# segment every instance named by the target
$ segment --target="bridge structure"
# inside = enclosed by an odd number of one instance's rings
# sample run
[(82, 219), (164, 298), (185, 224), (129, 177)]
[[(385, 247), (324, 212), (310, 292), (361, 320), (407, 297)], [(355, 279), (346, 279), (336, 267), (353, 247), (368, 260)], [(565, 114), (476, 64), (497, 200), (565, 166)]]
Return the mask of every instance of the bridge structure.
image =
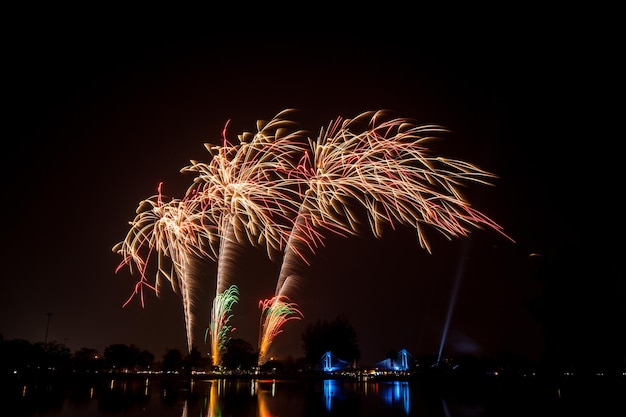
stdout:
[(405, 349), (400, 350), (395, 358), (386, 358), (376, 364), (379, 369), (389, 370), (396, 371), (408, 371), (412, 365), (414, 361), (413, 356)]
[(327, 351), (320, 360), (320, 365), (321, 369), (325, 372), (332, 372), (344, 369), (349, 367), (350, 363), (347, 361), (339, 358), (330, 351)]
[[(386, 358), (383, 360), (376, 363), (376, 368), (384, 370), (395, 371), (407, 371), (414, 365), (414, 357), (405, 349), (401, 349), (395, 358)], [(350, 362), (342, 359), (333, 354), (331, 351), (327, 351), (320, 359), (319, 366), (324, 372), (332, 372), (348, 368), (350, 366)]]

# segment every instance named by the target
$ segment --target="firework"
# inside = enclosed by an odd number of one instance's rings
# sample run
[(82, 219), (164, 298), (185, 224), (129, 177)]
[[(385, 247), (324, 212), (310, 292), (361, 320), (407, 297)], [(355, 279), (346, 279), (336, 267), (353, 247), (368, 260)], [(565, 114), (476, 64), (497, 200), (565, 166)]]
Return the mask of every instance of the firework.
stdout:
[(232, 317), (231, 311), (234, 304), (238, 302), (239, 291), (236, 285), (232, 285), (227, 289), (217, 294), (213, 300), (212, 315), (208, 331), (209, 334), (205, 334), (205, 339), (210, 336), (211, 349), (213, 365), (219, 365), (221, 360), (220, 354), (224, 349), (229, 338), (227, 334), (234, 330), (228, 323)]
[[(265, 360), (273, 340), (287, 321), (301, 318), (302, 314), (295, 303), (290, 301), (289, 294), (301, 277), (310, 260), (329, 234), (345, 237), (368, 234), (380, 239), (385, 230), (401, 226), (415, 228), (421, 248), (432, 251), (425, 230), (431, 229), (450, 239), (466, 236), (475, 228), (490, 228), (508, 238), (497, 223), (470, 205), (461, 192), (469, 183), (490, 185), (494, 175), (468, 162), (434, 155), (428, 144), (447, 129), (437, 125), (418, 125), (408, 119), (387, 117), (385, 111), (365, 112), (352, 119), (336, 118), (313, 139), (306, 138), (304, 131), (295, 129), (286, 109), (267, 122), (258, 120), (256, 133), (244, 133), (238, 136), (239, 143), (234, 144), (226, 138), (226, 123), (220, 145), (204, 144), (212, 157), (208, 163), (193, 161), (180, 171), (196, 173), (195, 180), (183, 199), (164, 203), (160, 194), (143, 202), (125, 241), (113, 248), (125, 258), (120, 265), (138, 268), (140, 276), (133, 295), (140, 294), (143, 303), (143, 287), (157, 291), (163, 278), (169, 281), (174, 289), (182, 294), (190, 348), (192, 320), (191, 301), (196, 283), (188, 272), (192, 256), (207, 257), (217, 261), (217, 283), (209, 328), (214, 365), (218, 365), (231, 328), (228, 324), (233, 304), (238, 301), (238, 289), (231, 282), (240, 248), (245, 244), (263, 248), (272, 260), (280, 254), (282, 262), (273, 297), (259, 302), (262, 309), (259, 342), (259, 364)], [(156, 251), (157, 271), (154, 285), (146, 277), (147, 262)], [(164, 266), (165, 257), (171, 262), (170, 272)]]
[[(207, 226), (202, 219), (203, 213), (197, 209), (196, 201), (186, 199), (163, 202), (162, 183), (158, 187), (158, 194), (141, 202), (137, 209), (137, 214), (124, 241), (114, 246), (113, 251), (122, 255), (123, 259), (116, 271), (127, 265), (132, 273), (135, 267), (140, 276), (133, 293), (123, 306), (128, 304), (136, 295), (140, 296), (142, 306), (144, 306), (144, 287), (154, 290), (158, 295), (164, 279), (169, 281), (174, 291), (182, 296), (188, 348), (191, 352), (193, 341), (194, 316), (192, 312), (193, 294), (197, 284), (191, 272), (191, 262), (193, 256), (216, 259), (217, 229)], [(147, 270), (151, 257), (156, 255), (156, 273), (153, 284), (147, 275)]]
[[(217, 146), (205, 144), (212, 157), (209, 163), (194, 161), (180, 171), (196, 173), (196, 178), (186, 194), (194, 196), (210, 224), (219, 225), (221, 240), (218, 256), (218, 267), (216, 293), (216, 301), (230, 284), (230, 278), (233, 272), (239, 244), (247, 243), (264, 248), (270, 257), (283, 251), (286, 237), (291, 229), (290, 223), (298, 211), (297, 191), (288, 175), (295, 169), (295, 164), (306, 144), (302, 139), (303, 131), (293, 129), (293, 123), (285, 118), (288, 111), (280, 113), (268, 122), (258, 121), (256, 134), (244, 133), (239, 136), (239, 143), (235, 145), (226, 139), (226, 126), (223, 132), (222, 145)], [(220, 364), (220, 350), (227, 341), (219, 340), (228, 334), (221, 327), (226, 323), (222, 315), (228, 313), (222, 309), (216, 309), (220, 303), (213, 306), (211, 328), (214, 364)]]
[[(386, 227), (394, 228), (401, 225), (415, 228), (421, 246), (430, 252), (430, 246), (423, 229), (426, 224), (449, 238), (467, 236), (472, 227), (490, 227), (502, 233), (501, 227), (483, 214), (472, 208), (458, 189), (470, 182), (490, 185), (489, 179), (495, 175), (466, 162), (431, 155), (426, 143), (447, 130), (437, 125), (417, 125), (404, 118), (384, 120), (385, 112), (365, 112), (353, 119), (336, 119), (314, 140), (309, 141), (310, 147), (290, 176), (297, 185), (302, 200), (289, 237), (275, 291), (276, 297), (261, 305), (270, 311), (261, 315), (267, 319), (261, 327), (261, 343), (268, 346), (286, 320), (277, 320), (274, 316), (281, 313), (280, 303), (281, 297), (286, 297), (291, 284), (301, 273), (304, 264), (309, 265), (305, 254), (313, 254), (327, 233), (346, 236), (369, 233), (379, 239)], [(265, 355), (260, 354), (259, 363), (265, 361)], [(267, 354), (267, 350), (260, 349), (261, 353)]]
[(288, 297), (283, 295), (279, 295), (269, 299), (263, 300), (259, 302), (259, 306), (262, 310), (260, 325), (259, 356), (259, 364), (264, 363), (271, 344), (276, 335), (282, 332), (282, 326), (288, 321), (302, 318), (302, 314), (295, 303), (290, 303)]
[(291, 229), (290, 223), (298, 211), (300, 201), (294, 186), (294, 181), (288, 176), (294, 171), (298, 156), (306, 149), (303, 130), (293, 130), (294, 123), (284, 118), (289, 111), (283, 111), (268, 122), (257, 121), (258, 132), (254, 134), (246, 132), (238, 136), (240, 142), (234, 146), (226, 137), (226, 127), (223, 132), (222, 145), (218, 146), (205, 144), (212, 157), (209, 164), (192, 160), (190, 165), (180, 171), (196, 173), (194, 183), (187, 192), (199, 201), (210, 222), (223, 228), (232, 223), (234, 234), (228, 240), (264, 247), (271, 258), (277, 253), (282, 254), (286, 237)]
[[(426, 144), (447, 129), (434, 125), (414, 125), (407, 119), (396, 118), (388, 121), (381, 120), (385, 112), (366, 112), (353, 119), (333, 121), (326, 131), (322, 130), (317, 140), (311, 143), (311, 152), (304, 157), (299, 166), (299, 180), (306, 191), (299, 215), (307, 219), (299, 230), (309, 230), (303, 236), (312, 236), (311, 228), (354, 233), (370, 232), (380, 239), (386, 224), (394, 229), (397, 224), (417, 228), (421, 246), (430, 252), (430, 246), (421, 229), (425, 225), (431, 226), (449, 238), (467, 236), (472, 228), (488, 226), (503, 234), (500, 226), (472, 207), (463, 197), (460, 188), (471, 182), (489, 185), (495, 175), (466, 162), (432, 155)], [(366, 216), (370, 228), (363, 229), (360, 219)]]

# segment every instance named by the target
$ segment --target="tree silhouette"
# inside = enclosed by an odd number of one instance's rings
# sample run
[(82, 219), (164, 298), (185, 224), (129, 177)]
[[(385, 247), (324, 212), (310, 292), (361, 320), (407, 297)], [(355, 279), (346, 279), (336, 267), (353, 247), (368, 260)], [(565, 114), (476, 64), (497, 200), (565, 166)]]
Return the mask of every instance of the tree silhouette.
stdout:
[(138, 367), (143, 370), (147, 370), (151, 368), (153, 366), (155, 358), (154, 354), (146, 350), (143, 350), (139, 353), (138, 358)]
[(83, 347), (74, 353), (73, 358), (73, 367), (76, 372), (81, 373), (92, 373), (101, 370), (103, 366), (103, 359), (97, 350), (92, 348)]
[(133, 345), (118, 344), (114, 344), (106, 347), (104, 351), (104, 355), (107, 366), (115, 372), (121, 372), (125, 370), (136, 370), (140, 362), (141, 351), (137, 346)]
[(43, 366), (44, 353), (43, 344), (35, 345), (24, 339), (11, 339), (9, 340), (3, 340), (0, 344), (0, 376), (4, 377), (17, 372), (21, 375), (25, 376), (34, 374), (37, 370)]
[(302, 335), (302, 339), (305, 358), (308, 364), (315, 367), (325, 353), (329, 351), (334, 355), (341, 359), (352, 363), (360, 361), (360, 350), (358, 345), (356, 332), (344, 314), (342, 314), (332, 321), (318, 320), (316, 323), (307, 325)]
[(201, 352), (198, 350), (197, 346), (193, 346), (190, 352), (184, 357), (183, 362), (183, 366), (186, 372), (190, 373), (195, 370), (205, 370), (210, 364), (211, 361), (209, 356), (203, 356)]
[(254, 350), (253, 346), (248, 342), (242, 339), (233, 338), (229, 340), (226, 344), (225, 354), (222, 357), (222, 365), (228, 369), (235, 370), (248, 370), (257, 365), (257, 354)]
[(162, 359), (162, 370), (166, 372), (171, 372), (180, 371), (183, 367), (183, 356), (182, 352), (178, 349), (168, 349)]

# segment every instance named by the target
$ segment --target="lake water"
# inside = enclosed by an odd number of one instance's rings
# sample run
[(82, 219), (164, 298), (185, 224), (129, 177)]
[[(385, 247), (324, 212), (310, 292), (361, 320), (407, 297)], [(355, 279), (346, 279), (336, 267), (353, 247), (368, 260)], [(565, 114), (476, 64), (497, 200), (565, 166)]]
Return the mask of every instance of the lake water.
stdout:
[(190, 378), (160, 376), (162, 377), (105, 378), (75, 381), (65, 384), (51, 383), (27, 384), (3, 390), (1, 416), (40, 417), (142, 416), (185, 417), (305, 417), (324, 416), (360, 417), (406, 416), (474, 416), (577, 416), (584, 412), (588, 415), (626, 415), (626, 394), (624, 382), (587, 381), (583, 384), (564, 381), (554, 384), (533, 381), (464, 383), (433, 381), (363, 381), (348, 379), (215, 379), (198, 377)]

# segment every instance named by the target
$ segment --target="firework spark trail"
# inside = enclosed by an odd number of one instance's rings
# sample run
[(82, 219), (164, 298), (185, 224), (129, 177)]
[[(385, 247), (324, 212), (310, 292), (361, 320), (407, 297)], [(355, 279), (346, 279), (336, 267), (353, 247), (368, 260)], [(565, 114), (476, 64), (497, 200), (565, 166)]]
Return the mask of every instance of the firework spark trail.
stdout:
[[(142, 277), (134, 289), (143, 296), (144, 286), (158, 291), (161, 275), (182, 291), (185, 305), (190, 305), (191, 283), (187, 279), (188, 254), (195, 254), (218, 260), (218, 274), (211, 326), (213, 356), (219, 358), (219, 350), (224, 344), (230, 310), (239, 293), (230, 293), (228, 285), (236, 250), (233, 245), (248, 242), (252, 245), (265, 248), (271, 259), (276, 252), (284, 255), (274, 297), (259, 304), (263, 309), (260, 343), (265, 352), (285, 321), (302, 316), (295, 303), (290, 303), (287, 294), (297, 281), (303, 263), (308, 265), (307, 256), (315, 253), (327, 234), (346, 236), (370, 233), (379, 239), (386, 227), (409, 226), (415, 228), (421, 247), (431, 251), (423, 229), (427, 225), (450, 239), (468, 235), (472, 228), (492, 228), (506, 236), (499, 225), (471, 206), (462, 196), (459, 188), (470, 183), (488, 184), (494, 175), (466, 162), (431, 155), (427, 142), (446, 130), (436, 125), (417, 126), (406, 119), (385, 120), (385, 112), (365, 112), (353, 119), (336, 119), (313, 140), (302, 141), (303, 132), (292, 130), (293, 123), (284, 118), (288, 109), (267, 122), (257, 121), (257, 134), (239, 134), (239, 144), (233, 145), (226, 138), (225, 127), (221, 146), (204, 145), (213, 157), (209, 163), (191, 161), (192, 165), (180, 170), (199, 174), (183, 200), (164, 205), (159, 194), (157, 201), (147, 200), (152, 206), (152, 214), (137, 217), (126, 239), (117, 251), (125, 257), (122, 264), (136, 265)], [(157, 280), (152, 286), (145, 277), (147, 262), (154, 251), (158, 254)], [(170, 274), (161, 265), (161, 256), (169, 257), (173, 264)], [(206, 240), (211, 251), (206, 251), (197, 243)], [(216, 240), (221, 240), (218, 253), (214, 250)], [(149, 252), (140, 254), (142, 248)]]
[(210, 335), (210, 342), (213, 364), (218, 365), (221, 361), (221, 354), (224, 349), (229, 338), (228, 333), (235, 330), (228, 324), (233, 315), (231, 313), (233, 305), (238, 302), (239, 292), (236, 285), (231, 285), (229, 288), (217, 294), (214, 298), (211, 313), (211, 320), (208, 331)]
[[(314, 253), (317, 247), (323, 244), (324, 236), (329, 233), (345, 237), (358, 234), (361, 214), (351, 201), (359, 201), (363, 207), (369, 207), (368, 199), (373, 195), (388, 192), (389, 188), (384, 184), (379, 183), (377, 169), (382, 173), (388, 170), (382, 157), (390, 151), (389, 142), (381, 142), (380, 138), (386, 138), (394, 124), (384, 124), (360, 134), (352, 133), (352, 127), (362, 123), (369, 116), (373, 122), (380, 113), (367, 112), (352, 120), (337, 119), (331, 122), (326, 130), (322, 129), (316, 141), (309, 140), (309, 148), (300, 161), (292, 176), (298, 184), (303, 199), (287, 244), (273, 299), (266, 300), (260, 305), (266, 309), (271, 309), (275, 312), (289, 313), (289, 310), (280, 309), (279, 305), (283, 297), (287, 297), (289, 290), (300, 278), (303, 263), (309, 265), (306, 256)], [(272, 313), (265, 312), (261, 315), (267, 319), (261, 327), (259, 364), (264, 362), (273, 338), (280, 332), (274, 326), (282, 326), (286, 320), (277, 320)], [(372, 230), (377, 236), (381, 233), (378, 226)], [(394, 158), (387, 158), (387, 164), (394, 162)]]
[(274, 316), (281, 313), (291, 314), (290, 310), (279, 308), (282, 299), (287, 297), (289, 285), (298, 277), (303, 262), (309, 265), (304, 252), (312, 253), (323, 241), (323, 237), (327, 232), (344, 236), (363, 234), (361, 216), (365, 213), (371, 234), (377, 238), (381, 237), (386, 225), (394, 229), (398, 224), (415, 228), (421, 247), (431, 252), (431, 248), (423, 230), (424, 225), (430, 226), (448, 238), (467, 236), (472, 227), (489, 227), (504, 235), (500, 226), (471, 206), (463, 198), (458, 188), (472, 182), (491, 186), (489, 179), (496, 176), (467, 162), (431, 156), (426, 143), (447, 130), (436, 125), (416, 125), (405, 119), (397, 118), (385, 121), (383, 111), (363, 113), (353, 119), (336, 119), (313, 141), (309, 141), (310, 148), (291, 175), (299, 186), (302, 202), (286, 247), (274, 297), (261, 303), (262, 308), (272, 310), (272, 314), (264, 312), (265, 321), (261, 327), (259, 364), (263, 362), (273, 338), (285, 322)]
[[(301, 278), (302, 262), (309, 266), (307, 256), (314, 254), (316, 248), (323, 245), (325, 234), (329, 233), (346, 237), (357, 233), (356, 221), (357, 215), (350, 211), (349, 206), (339, 202), (351, 198), (354, 192), (345, 174), (345, 170), (358, 156), (357, 148), (342, 147), (324, 140), (330, 136), (322, 132), (317, 142), (309, 140), (309, 147), (290, 176), (297, 184), (302, 200), (286, 245), (274, 297), (260, 302), (262, 323), (260, 327), (258, 364), (262, 364), (266, 361), (273, 338), (281, 332), (280, 328), (289, 320), (302, 317), (295, 303), (286, 303), (288, 290)], [(330, 124), (327, 134), (331, 134), (339, 130), (341, 119)], [(346, 138), (340, 134), (336, 136), (340, 141)]]
[[(288, 175), (295, 169), (295, 163), (307, 143), (302, 140), (303, 132), (292, 128), (293, 123), (285, 118), (289, 110), (280, 113), (268, 122), (257, 121), (257, 133), (239, 135), (239, 144), (234, 145), (227, 140), (225, 126), (221, 146), (204, 145), (213, 157), (209, 163), (194, 161), (180, 171), (198, 173), (187, 193), (199, 201), (210, 224), (218, 224), (222, 241), (218, 255), (218, 270), (216, 288), (216, 300), (228, 287), (235, 263), (237, 245), (246, 242), (258, 247), (264, 247), (271, 259), (275, 253), (282, 253), (291, 227), (290, 223), (298, 211), (297, 191)], [(219, 365), (221, 357), (220, 351), (226, 343), (227, 332), (223, 328), (226, 322), (225, 317), (230, 311), (225, 303), (214, 302), (210, 326), (212, 353), (215, 365)]]
[(262, 309), (262, 314), (260, 320), (260, 339), (258, 344), (259, 350), (259, 364), (263, 364), (269, 352), (270, 346), (276, 335), (282, 332), (283, 325), (288, 321), (302, 318), (302, 314), (295, 303), (291, 303), (287, 297), (283, 295), (279, 295), (269, 299), (260, 301), (258, 306)]
[[(330, 173), (341, 179), (329, 184), (334, 188), (324, 190), (323, 198), (313, 199), (318, 204), (312, 212), (335, 216), (343, 214), (352, 228), (358, 227), (358, 214), (354, 211), (337, 209), (337, 200), (345, 207), (355, 201), (365, 209), (371, 231), (375, 237), (381, 238), (385, 223), (394, 229), (396, 223), (420, 229), (422, 225), (430, 225), (449, 238), (469, 235), (472, 227), (488, 226), (502, 234), (502, 228), (470, 205), (463, 197), (458, 188), (472, 182), (490, 185), (489, 179), (496, 176), (469, 163), (429, 155), (425, 142), (434, 139), (432, 135), (446, 130), (434, 125), (416, 126), (403, 119), (378, 122), (383, 112), (369, 113), (344, 122), (339, 132), (329, 141), (339, 149), (336, 150), (344, 159), (339, 159), (330, 154), (330, 159), (316, 160), (316, 167), (332, 167), (333, 162), (341, 164)], [(371, 118), (369, 122), (370, 127), (361, 133), (354, 133), (353, 127), (357, 128), (366, 116)], [(421, 232), (420, 245), (430, 251), (430, 246)], [(336, 143), (336, 137), (343, 138), (342, 142)], [(351, 159), (346, 161), (345, 154), (350, 155)], [(344, 189), (336, 192), (338, 185)], [(328, 137), (323, 142), (329, 143)], [(316, 196), (323, 195), (316, 191)]]
[(201, 202), (207, 202), (205, 210), (212, 219), (211, 224), (225, 225), (223, 218), (227, 217), (234, 226), (235, 238), (239, 243), (248, 242), (255, 246), (264, 246), (270, 258), (277, 253), (282, 254), (287, 235), (291, 229), (290, 223), (298, 211), (299, 200), (293, 186), (293, 180), (287, 176), (293, 171), (296, 159), (307, 145), (302, 139), (304, 132), (291, 129), (293, 123), (283, 118), (288, 111), (280, 113), (267, 123), (262, 121), (257, 122), (258, 132), (253, 135), (246, 133), (239, 135), (240, 144), (232, 145), (224, 136), (222, 146), (204, 145), (213, 157), (209, 163), (194, 161), (180, 171), (197, 173), (194, 183), (187, 193), (196, 195)]
[[(168, 202), (163, 202), (162, 183), (158, 186), (158, 194), (140, 203), (135, 219), (130, 223), (131, 227), (124, 241), (114, 246), (113, 251), (122, 255), (123, 259), (116, 271), (127, 265), (133, 274), (134, 267), (138, 270), (140, 278), (131, 297), (124, 303), (124, 307), (138, 294), (144, 307), (144, 286), (159, 294), (163, 279), (169, 281), (172, 288), (182, 299), (188, 348), (190, 352), (193, 344), (194, 316), (192, 311), (193, 297), (197, 284), (191, 272), (191, 261), (193, 256), (217, 259), (215, 248), (217, 240), (217, 229), (207, 226), (202, 219), (203, 213), (198, 210), (196, 201), (185, 199), (173, 199)], [(154, 284), (151, 284), (147, 276), (147, 268), (152, 255), (156, 256), (156, 272)]]
[(234, 226), (227, 215), (221, 218), (222, 223), (221, 228), (223, 236), (221, 239), (219, 253), (217, 268), (216, 291), (212, 306), (211, 317), (208, 330), (209, 330), (211, 353), (212, 360), (214, 365), (219, 366), (221, 361), (221, 354), (228, 340), (228, 335), (232, 328), (228, 324), (232, 316), (231, 311), (234, 304), (238, 302), (238, 297), (239, 293), (236, 285), (230, 285), (229, 276), (235, 269), (237, 257), (237, 247), (238, 243), (235, 239), (234, 232)]

